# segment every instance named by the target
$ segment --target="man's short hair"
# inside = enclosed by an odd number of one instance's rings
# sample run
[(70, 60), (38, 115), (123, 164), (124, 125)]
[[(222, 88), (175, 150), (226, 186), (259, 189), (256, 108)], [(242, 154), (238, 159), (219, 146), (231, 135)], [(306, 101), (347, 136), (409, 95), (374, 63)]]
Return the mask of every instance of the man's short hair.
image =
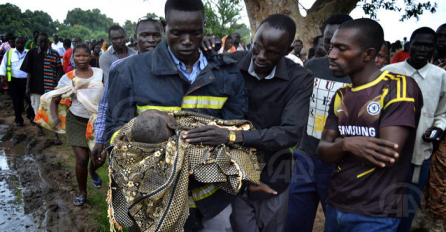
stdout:
[(135, 29), (135, 34), (137, 34), (139, 25), (141, 24), (139, 23), (148, 22), (153, 22), (158, 24), (160, 28), (161, 34), (163, 30), (163, 27), (161, 23), (162, 22), (160, 22), (157, 20), (150, 18), (148, 18), (143, 20), (138, 21), (138, 22)]
[(260, 28), (264, 23), (268, 23), (273, 28), (287, 31), (288, 33), (289, 39), (288, 44), (290, 47), (294, 39), (294, 36), (296, 32), (296, 25), (294, 21), (289, 17), (285, 15), (281, 14), (274, 14), (269, 16), (264, 20), (263, 20), (259, 27)]
[(110, 33), (111, 31), (122, 30), (122, 31), (124, 34), (125, 36), (125, 32), (124, 30), (121, 26), (117, 25), (112, 25), (108, 30), (108, 35), (110, 39)]
[(40, 32), (39, 35), (39, 37), (43, 37), (41, 36), (49, 38), (48, 34), (44, 32)]
[(441, 25), (437, 28), (437, 30), (441, 28), (446, 27), (446, 23)]
[(26, 38), (23, 36), (17, 36), (15, 39), (15, 40), (19, 39), (23, 39), (21, 40), (26, 41)]
[(353, 20), (353, 18), (347, 14), (339, 13), (338, 13), (329, 17), (324, 23), (322, 29), (321, 27), (321, 32), (323, 35), (326, 25), (340, 25), (345, 22)]
[(436, 32), (432, 29), (428, 27), (422, 27), (417, 29), (412, 33), (412, 34), (410, 38), (410, 41), (413, 41), (414, 37), (418, 34), (429, 34), (433, 35), (435, 40), (435, 45), (437, 42), (437, 37)]
[(363, 49), (374, 48), (377, 54), (380, 50), (384, 42), (384, 33), (383, 29), (380, 24), (373, 20), (365, 18), (348, 21), (341, 24), (338, 30), (343, 29), (355, 29), (359, 32), (356, 35), (360, 37), (361, 45)]
[(296, 42), (300, 42), (303, 46), (303, 44), (302, 40), (298, 39), (294, 41), (294, 45)]
[(313, 39), (313, 47), (315, 47), (318, 43), (320, 38), (321, 39), (324, 37), (321, 35), (319, 35), (317, 36)]
[(17, 36), (11, 36), (7, 39), (10, 40), (11, 40), (15, 41), (16, 37)]
[(63, 42), (63, 46), (66, 47), (70, 47), (71, 45), (71, 40), (69, 39), (65, 39)]
[(74, 37), (71, 39), (75, 39), (79, 40), (79, 43), (83, 42), (81, 41), (83, 40), (79, 37)]
[(190, 0), (186, 1), (182, 0), (167, 0), (166, 4), (165, 5), (165, 14), (166, 20), (168, 20), (169, 14), (168, 14), (171, 10), (186, 11), (191, 12), (196, 11), (200, 11), (204, 17), (204, 6), (202, 1), (200, 0)]

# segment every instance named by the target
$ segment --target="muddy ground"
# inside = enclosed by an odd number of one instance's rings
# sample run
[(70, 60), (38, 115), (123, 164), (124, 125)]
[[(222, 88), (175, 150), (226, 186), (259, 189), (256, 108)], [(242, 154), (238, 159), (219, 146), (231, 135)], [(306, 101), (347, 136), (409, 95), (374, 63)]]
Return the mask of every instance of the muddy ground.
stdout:
[[(2, 196), (0, 203), (0, 231), (101, 231), (100, 220), (92, 218), (91, 214), (99, 215), (106, 212), (92, 212), (97, 210), (89, 204), (79, 207), (73, 206), (73, 200), (78, 192), (74, 174), (74, 156), (70, 148), (66, 144), (66, 136), (60, 136), (65, 145), (59, 146), (53, 146), (52, 132), (46, 131), (46, 136), (37, 137), (37, 126), (31, 124), (24, 113), (25, 127), (17, 127), (14, 122), (12, 103), (8, 95), (2, 94), (0, 98), (0, 136), (3, 136), (1, 145), (3, 154), (0, 158), (0, 192)], [(105, 198), (106, 188), (103, 187), (101, 196)]]

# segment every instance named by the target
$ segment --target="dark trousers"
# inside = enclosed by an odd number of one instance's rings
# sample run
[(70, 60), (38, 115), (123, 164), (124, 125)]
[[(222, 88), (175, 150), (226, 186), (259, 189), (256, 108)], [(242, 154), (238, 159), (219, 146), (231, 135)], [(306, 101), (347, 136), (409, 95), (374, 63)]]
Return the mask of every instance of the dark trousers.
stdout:
[(330, 164), (324, 163), (318, 159), (301, 154), (298, 150), (294, 154), (295, 166), (289, 189), (289, 197), (288, 210), (285, 231), (312, 232), (314, 221), (319, 203), (320, 202), (325, 213), (326, 211), (326, 202), (328, 195), (330, 177), (333, 172), (334, 164)]
[(29, 98), (25, 96), (26, 90), (26, 83), (27, 79), (25, 78), (16, 78), (12, 77), (10, 82), (7, 82), (8, 86), (8, 90), (13, 102), (13, 104), (15, 115), (15, 122), (18, 123), (23, 123), (22, 113), (24, 110), (24, 101), (26, 101), (28, 107), (27, 110), (27, 116), (30, 120), (34, 120), (35, 115)]
[(425, 160), (421, 166), (420, 176), (418, 185), (411, 183), (412, 178), (414, 170), (414, 166), (412, 163), (410, 174), (408, 178), (409, 180), (410, 186), (407, 193), (407, 213), (409, 214), (403, 216), (399, 225), (396, 231), (399, 232), (409, 232), (412, 224), (413, 219), (420, 203), (423, 194), (424, 188), (428, 180), (429, 175), (430, 163), (430, 158)]

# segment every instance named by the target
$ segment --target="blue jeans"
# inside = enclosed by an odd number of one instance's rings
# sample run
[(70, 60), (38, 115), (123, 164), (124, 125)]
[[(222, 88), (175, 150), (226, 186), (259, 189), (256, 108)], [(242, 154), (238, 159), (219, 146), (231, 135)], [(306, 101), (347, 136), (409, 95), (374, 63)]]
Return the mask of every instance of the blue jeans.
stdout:
[(407, 213), (409, 214), (403, 216), (396, 232), (409, 232), (412, 224), (413, 219), (420, 203), (421, 198), (426, 184), (428, 180), (429, 174), (430, 162), (430, 158), (425, 160), (421, 166), (419, 182), (418, 184), (413, 184), (411, 183), (414, 170), (414, 166), (412, 163), (410, 173), (408, 178), (408, 182), (412, 186), (408, 189), (407, 198)]
[(290, 231), (311, 232), (313, 229), (313, 225), (319, 202), (321, 202), (324, 212), (327, 198), (328, 197), (329, 181), (335, 164), (327, 164), (315, 158), (307, 156), (296, 151), (294, 154), (295, 166), (289, 189), (288, 213), (285, 227), (285, 231)]
[(401, 219), (402, 218), (398, 218), (384, 217), (380, 215), (370, 216), (363, 215), (350, 213), (345, 213), (335, 209), (328, 205), (326, 207), (325, 232), (354, 232), (358, 231), (363, 232), (384, 232), (395, 231)]

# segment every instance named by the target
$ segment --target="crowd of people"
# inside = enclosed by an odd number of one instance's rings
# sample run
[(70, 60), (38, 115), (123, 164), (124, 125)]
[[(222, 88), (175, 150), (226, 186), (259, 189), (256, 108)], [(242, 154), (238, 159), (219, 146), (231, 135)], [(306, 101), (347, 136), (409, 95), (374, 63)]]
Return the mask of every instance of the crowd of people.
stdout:
[[(186, 144), (201, 146), (235, 145), (255, 149), (264, 155), (259, 186), (244, 184), (237, 195), (230, 194), (216, 184), (202, 183), (191, 175), (188, 187), (189, 216), (182, 227), (186, 231), (312, 231), (318, 205), (322, 206), (325, 216), (325, 231), (396, 231), (407, 232), (414, 228), (425, 228), (430, 220), (430, 231), (444, 231), (446, 179), (446, 95), (446, 23), (435, 30), (424, 26), (412, 32), (409, 41), (388, 43), (379, 22), (369, 19), (353, 19), (347, 14), (335, 14), (326, 20), (319, 36), (314, 37), (313, 46), (307, 52), (301, 39), (295, 40), (296, 28), (294, 20), (282, 14), (269, 15), (259, 26), (252, 42), (246, 45), (237, 32), (222, 38), (204, 35), (204, 8), (201, 0), (167, 0), (165, 7), (165, 20), (143, 17), (137, 23), (135, 34), (129, 40), (122, 27), (115, 25), (108, 29), (108, 41), (94, 39), (82, 41), (80, 37), (62, 39), (54, 33), (51, 40), (45, 32), (34, 31), (32, 40), (9, 33), (2, 35), (0, 76), (13, 101), (16, 127), (24, 126), (23, 110), (31, 124), (38, 124), (38, 136), (44, 136), (44, 127), (54, 131), (54, 145), (62, 144), (57, 134), (64, 131), (76, 157), (75, 172), (80, 191), (72, 203), (78, 207), (88, 203), (87, 185), (88, 175), (97, 189), (104, 183), (95, 171), (113, 156), (114, 139), (126, 125), (139, 115), (158, 132), (145, 139), (144, 123), (137, 124), (141, 131), (132, 131), (138, 142), (161, 143), (174, 136), (177, 125), (170, 115), (144, 112), (167, 112), (190, 111), (224, 120), (249, 120), (256, 130), (230, 130), (214, 125), (198, 125), (180, 135)], [(130, 216), (129, 231), (140, 231), (150, 220), (142, 220), (133, 205), (127, 209)], [(115, 182), (111, 188), (120, 188)]]

